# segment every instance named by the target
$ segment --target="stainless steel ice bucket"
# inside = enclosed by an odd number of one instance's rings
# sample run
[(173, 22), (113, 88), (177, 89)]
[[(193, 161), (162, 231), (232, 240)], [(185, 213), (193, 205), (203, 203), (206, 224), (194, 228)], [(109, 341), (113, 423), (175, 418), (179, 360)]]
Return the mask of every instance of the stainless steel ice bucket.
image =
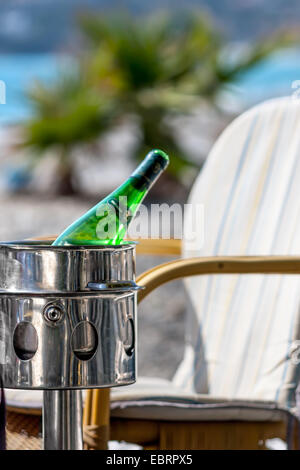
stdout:
[(54, 390), (110, 387), (134, 383), (136, 376), (136, 292), (139, 287), (135, 283), (135, 245), (131, 243), (115, 246), (54, 247), (37, 242), (18, 242), (0, 244), (0, 371), (5, 388)]

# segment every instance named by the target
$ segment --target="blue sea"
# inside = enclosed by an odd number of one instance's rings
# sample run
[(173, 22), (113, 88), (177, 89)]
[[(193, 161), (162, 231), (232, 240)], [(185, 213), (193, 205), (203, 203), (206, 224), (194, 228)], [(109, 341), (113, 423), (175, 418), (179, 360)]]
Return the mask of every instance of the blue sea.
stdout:
[(230, 86), (226, 95), (244, 108), (260, 102), (266, 99), (281, 96), (289, 96), (294, 95), (300, 97), (300, 49), (292, 49), (278, 51), (274, 53), (262, 62), (240, 76), (236, 83)]
[[(50, 54), (12, 54), (0, 55), (0, 91), (3, 95), (3, 82), (5, 86), (5, 103), (0, 105), (0, 124), (14, 124), (25, 120), (32, 115), (33, 110), (30, 102), (26, 97), (26, 91), (38, 80), (44, 83), (52, 83), (61, 71), (68, 69), (73, 62), (68, 56)], [(222, 93), (222, 104), (227, 103), (230, 108), (231, 103), (242, 109), (263, 100), (271, 97), (289, 95), (296, 92), (297, 87), (300, 91), (300, 84), (295, 83), (296, 88), (292, 88), (292, 83), (300, 79), (300, 50), (286, 50), (275, 53), (263, 62), (256, 66), (246, 73), (240, 76), (236, 83), (232, 85)], [(0, 95), (0, 102), (2, 103), (4, 97)]]
[[(1, 84), (5, 83), (5, 103), (0, 105), (0, 123), (7, 123), (11, 124), (18, 123), (25, 120), (32, 115), (33, 110), (30, 102), (25, 93), (33, 86), (36, 81), (40, 81), (45, 84), (53, 82), (61, 72), (68, 69), (73, 61), (67, 56), (51, 54), (0, 54), (0, 76)], [(1, 93), (0, 100), (1, 104), (3, 100), (3, 85), (0, 89)]]

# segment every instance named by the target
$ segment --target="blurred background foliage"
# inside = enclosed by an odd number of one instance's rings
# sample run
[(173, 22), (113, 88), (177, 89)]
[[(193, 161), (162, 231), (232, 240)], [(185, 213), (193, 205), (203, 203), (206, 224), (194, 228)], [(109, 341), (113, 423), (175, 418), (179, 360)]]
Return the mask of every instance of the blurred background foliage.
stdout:
[(55, 150), (59, 158), (59, 193), (70, 194), (79, 188), (74, 182), (72, 152), (79, 145), (92, 143), (108, 130), (112, 130), (121, 122), (133, 117), (138, 124), (139, 136), (132, 157), (138, 161), (152, 148), (162, 148), (171, 156), (168, 180), (182, 182), (187, 171), (197, 173), (200, 165), (191, 160), (184, 150), (170, 123), (172, 117), (187, 114), (204, 102), (209, 102), (211, 106), (217, 106), (216, 97), (225, 84), (234, 82), (240, 74), (264, 59), (276, 49), (292, 41), (291, 36), (285, 33), (276, 34), (252, 44), (233, 60), (223, 60), (226, 41), (208, 17), (199, 11), (190, 13), (164, 14), (136, 18), (127, 13), (104, 15), (86, 14), (79, 17), (79, 26), (83, 34), (83, 46), (76, 59), (77, 66), (61, 76), (51, 85), (35, 84), (28, 94), (34, 108), (34, 115), (23, 124), (23, 146), (31, 149), (33, 161), (38, 161), (50, 148)]
[(91, 87), (86, 81), (80, 70), (72, 75), (59, 77), (55, 84), (47, 87), (39, 83), (27, 94), (33, 105), (34, 115), (32, 119), (25, 121), (23, 132), (25, 136), (23, 145), (31, 150), (32, 163), (39, 160), (49, 148), (53, 149), (58, 158), (58, 185), (57, 189), (60, 194), (71, 194), (76, 192), (77, 185), (74, 181), (73, 166), (71, 157), (72, 149), (78, 144), (90, 142), (98, 138), (101, 133), (113, 124), (113, 117), (115, 108), (110, 101)]

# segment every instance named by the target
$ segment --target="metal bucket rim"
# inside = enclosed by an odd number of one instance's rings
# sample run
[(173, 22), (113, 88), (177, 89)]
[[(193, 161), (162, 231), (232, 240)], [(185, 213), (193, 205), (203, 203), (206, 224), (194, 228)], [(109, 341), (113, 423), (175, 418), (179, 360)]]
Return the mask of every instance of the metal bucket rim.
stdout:
[(114, 251), (119, 250), (123, 251), (131, 249), (139, 243), (135, 241), (125, 241), (124, 243), (117, 245), (73, 245), (55, 246), (51, 245), (51, 242), (48, 243), (43, 240), (17, 240), (15, 241), (8, 241), (0, 242), (0, 248), (7, 248), (18, 251), (19, 250), (25, 250), (66, 251), (76, 251), (93, 250)]

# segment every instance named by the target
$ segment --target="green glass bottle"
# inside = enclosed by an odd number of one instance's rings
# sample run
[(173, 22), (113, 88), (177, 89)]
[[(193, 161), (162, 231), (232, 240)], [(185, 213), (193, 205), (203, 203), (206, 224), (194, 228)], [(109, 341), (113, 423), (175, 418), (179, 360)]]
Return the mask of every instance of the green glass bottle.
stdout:
[(73, 223), (54, 241), (53, 245), (116, 245), (122, 243), (129, 224), (146, 194), (169, 163), (169, 159), (166, 153), (160, 150), (152, 150), (127, 180), (122, 185)]

